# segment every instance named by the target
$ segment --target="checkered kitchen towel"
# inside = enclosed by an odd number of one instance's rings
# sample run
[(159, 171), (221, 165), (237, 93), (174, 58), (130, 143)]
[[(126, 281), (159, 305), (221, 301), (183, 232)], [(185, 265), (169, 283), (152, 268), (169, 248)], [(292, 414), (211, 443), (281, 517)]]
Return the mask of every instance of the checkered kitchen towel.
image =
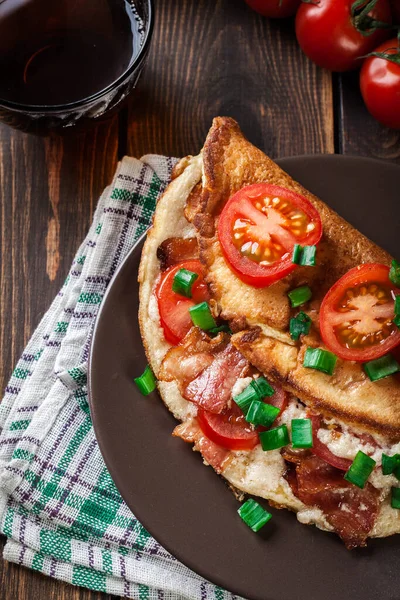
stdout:
[(125, 158), (119, 165), (112, 184), (101, 196), (90, 231), (77, 253), (64, 285), (32, 337), (13, 373), (0, 408), (0, 498), (1, 532), (7, 536), (4, 558), (62, 580), (91, 589), (142, 600), (214, 599), (218, 600), (233, 599), (232, 595), (204, 580), (181, 564), (154, 540), (125, 505), (106, 468), (98, 447), (90, 417), (86, 387), (88, 351), (95, 317), (112, 276), (135, 242), (148, 227), (158, 196), (165, 186), (175, 160), (149, 154), (140, 160)]

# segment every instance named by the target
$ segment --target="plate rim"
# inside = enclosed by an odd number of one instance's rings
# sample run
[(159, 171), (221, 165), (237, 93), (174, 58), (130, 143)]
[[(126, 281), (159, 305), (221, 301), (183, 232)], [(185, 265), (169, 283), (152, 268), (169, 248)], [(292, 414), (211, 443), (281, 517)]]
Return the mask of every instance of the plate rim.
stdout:
[[(102, 315), (113, 287), (127, 263), (131, 261), (133, 255), (141, 250), (147, 235), (148, 228), (136, 241), (116, 270), (108, 285), (95, 321), (90, 342), (88, 361), (88, 398), (91, 417), (96, 439), (105, 464), (122, 498), (130, 510), (135, 514), (135, 511), (123, 490), (123, 485), (118, 485), (119, 480), (118, 469), (115, 469), (107, 454), (106, 445), (107, 445), (96, 417), (96, 408), (92, 393), (93, 385), (93, 351), (98, 331), (101, 326)], [(400, 177), (400, 165), (380, 158), (365, 157), (361, 156), (330, 153), (316, 153), (283, 157), (273, 160), (285, 170), (285, 164), (304, 160), (317, 161), (322, 159), (328, 161), (332, 159), (347, 162), (355, 161), (366, 164), (378, 164), (398, 171)], [(161, 540), (158, 535), (153, 529), (150, 522), (149, 527), (146, 519), (140, 519), (135, 517), (158, 543), (185, 566), (201, 577), (235, 595), (242, 596), (247, 599), (251, 597), (244, 594), (242, 590), (234, 589), (226, 586), (226, 581), (222, 581), (217, 574), (210, 578), (195, 564), (170, 546), (168, 540)], [(160, 401), (162, 401), (157, 390)]]

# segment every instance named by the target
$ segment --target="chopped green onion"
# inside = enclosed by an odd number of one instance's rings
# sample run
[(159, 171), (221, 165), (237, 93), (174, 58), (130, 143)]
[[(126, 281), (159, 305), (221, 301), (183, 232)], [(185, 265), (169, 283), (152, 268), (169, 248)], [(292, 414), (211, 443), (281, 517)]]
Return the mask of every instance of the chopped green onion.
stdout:
[(393, 471), (393, 475), (399, 480), (400, 480), (400, 462), (398, 462), (395, 467)]
[(289, 325), (290, 334), (293, 340), (298, 340), (301, 334), (307, 335), (309, 333), (311, 325), (311, 318), (307, 314), (303, 312), (299, 312), (299, 314), (295, 317), (290, 319), (290, 327)]
[(156, 379), (149, 365), (148, 364), (146, 368), (141, 376), (134, 379), (134, 381), (138, 388), (141, 393), (146, 396), (155, 390), (156, 386)]
[(323, 372), (329, 375), (332, 375), (337, 361), (337, 357), (332, 353), (328, 351), (322, 349), (316, 348), (307, 348), (304, 358), (303, 365), (305, 367), (315, 369)]
[(393, 260), (391, 264), (391, 266), (389, 274), (389, 278), (390, 280), (395, 286), (400, 287), (400, 264), (397, 260)]
[(238, 510), (238, 513), (243, 521), (255, 532), (259, 531), (272, 517), (271, 513), (267, 511), (257, 502), (252, 499), (248, 499)]
[(377, 359), (367, 362), (363, 364), (363, 368), (365, 372), (371, 381), (376, 381), (396, 373), (400, 371), (400, 366), (391, 354), (387, 354)]
[(392, 456), (389, 456), (383, 453), (382, 456), (382, 471), (383, 475), (388, 475), (393, 474), (400, 481), (400, 454), (396, 454)]
[(269, 397), (273, 395), (275, 391), (270, 385), (263, 377), (260, 377), (255, 379), (239, 394), (233, 398), (236, 403), (241, 409), (245, 416), (247, 415), (247, 412), (250, 406), (253, 401), (262, 401), (265, 397)]
[(254, 388), (258, 395), (258, 399), (261, 400), (265, 398), (265, 397), (269, 397), (273, 395), (275, 391), (267, 381), (264, 377), (258, 377), (252, 381), (250, 385)]
[(225, 332), (231, 334), (232, 334), (232, 332), (228, 324), (226, 323), (211, 329), (207, 332), (210, 333), (212, 335), (216, 335), (220, 332)]
[(255, 425), (260, 425), (264, 427), (270, 427), (275, 420), (279, 413), (280, 409), (272, 405), (263, 402), (258, 400), (253, 400), (251, 404), (248, 409), (246, 417), (246, 421)]
[(205, 331), (207, 331), (217, 327), (215, 320), (211, 313), (209, 306), (207, 302), (203, 302), (190, 308), (189, 307), (189, 311), (193, 324), (198, 327)]
[(302, 448), (310, 448), (313, 446), (312, 423), (310, 419), (293, 419), (291, 422), (292, 438), (292, 442), (293, 448), (299, 449)]
[(307, 286), (301, 286), (289, 292), (288, 295), (291, 302), (292, 307), (294, 308), (303, 304), (307, 302), (312, 296), (311, 289)]
[(287, 426), (284, 424), (280, 426), (260, 433), (259, 437), (263, 451), (267, 451), (277, 449), (288, 445), (290, 441)]
[(299, 244), (295, 244), (293, 249), (292, 262), (299, 265), (302, 257), (303, 249), (301, 245)]
[(395, 469), (400, 463), (400, 455), (396, 454), (393, 456), (389, 456), (383, 453), (382, 454), (382, 471), (383, 475), (388, 475), (393, 473)]
[(292, 262), (299, 265), (304, 266), (316, 266), (316, 245), (302, 247), (301, 245), (295, 244), (293, 249)]
[(395, 298), (395, 308), (394, 306), (395, 317), (393, 318), (393, 322), (399, 329), (400, 327), (400, 295), (397, 295)]
[(400, 488), (392, 487), (391, 492), (392, 490), (391, 499), (391, 507), (396, 509), (400, 509)]
[(315, 245), (311, 245), (313, 246), (305, 246), (303, 249), (303, 255), (300, 264), (304, 266), (315, 266), (316, 264), (316, 253), (317, 249)]
[(366, 483), (376, 464), (376, 461), (361, 451), (358, 452), (352, 464), (349, 469), (344, 476), (346, 480), (352, 483), (360, 488), (364, 488)]
[(246, 416), (249, 408), (253, 401), (258, 401), (259, 397), (257, 391), (253, 388), (251, 384), (250, 384), (238, 395), (232, 398)]
[(175, 275), (173, 281), (172, 288), (173, 292), (192, 299), (192, 288), (193, 284), (196, 280), (198, 278), (198, 274), (190, 271), (186, 269), (182, 268)]
[(394, 309), (395, 315), (400, 315), (400, 295), (397, 295), (395, 298), (395, 304)]

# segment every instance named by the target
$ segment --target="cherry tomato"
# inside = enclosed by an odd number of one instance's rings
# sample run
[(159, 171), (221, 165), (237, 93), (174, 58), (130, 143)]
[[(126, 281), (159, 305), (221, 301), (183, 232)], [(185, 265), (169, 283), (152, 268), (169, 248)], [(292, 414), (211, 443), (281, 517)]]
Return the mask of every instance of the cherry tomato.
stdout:
[(332, 466), (344, 471), (347, 471), (350, 467), (352, 463), (351, 460), (335, 456), (329, 449), (327, 446), (320, 441), (317, 434), (319, 429), (321, 428), (321, 418), (317, 415), (309, 414), (310, 419), (311, 417), (313, 432), (313, 444), (312, 451), (315, 455), (323, 460)]
[(280, 409), (280, 412), (278, 416), (280, 416), (288, 406), (288, 394), (280, 386), (273, 384), (272, 386), (276, 392), (272, 396), (268, 397), (263, 401), (274, 406)]
[[(363, 61), (359, 59), (372, 51), (376, 46), (389, 37), (390, 33), (385, 29), (379, 29), (368, 35), (364, 35), (357, 29), (356, 24), (362, 27), (361, 21), (353, 17), (351, 10), (355, 0), (318, 0), (314, 3), (302, 3), (296, 15), (296, 33), (297, 39), (304, 53), (314, 62), (321, 67), (334, 71), (345, 71), (360, 68)], [(378, 0), (377, 5), (367, 14), (376, 20), (390, 24), (392, 20), (389, 0)]]
[(334, 284), (323, 299), (320, 309), (320, 327), (322, 339), (327, 347), (338, 356), (347, 360), (363, 362), (378, 358), (389, 352), (400, 343), (400, 329), (393, 323), (394, 313), (394, 297), (400, 293), (389, 280), (389, 267), (376, 263), (372, 263), (353, 268)]
[(292, 16), (295, 14), (302, 0), (246, 0), (247, 4), (254, 10), (265, 17), (274, 18), (284, 18)]
[(365, 103), (371, 115), (384, 125), (394, 129), (400, 129), (400, 54), (396, 38), (386, 42), (376, 49), (376, 52), (383, 52), (392, 55), (397, 55), (398, 63), (378, 57), (370, 57), (366, 59), (363, 65), (360, 76), (360, 83), (362, 95)]
[(281, 187), (264, 183), (244, 187), (231, 197), (222, 210), (218, 224), (218, 235), (224, 255), (231, 268), (241, 280), (255, 287), (265, 287), (280, 279), (294, 270), (296, 266), (292, 261), (293, 246), (297, 243), (304, 245), (313, 245), (318, 243), (322, 234), (322, 226), (320, 217), (316, 209), (305, 197)]
[(219, 414), (215, 414), (198, 408), (197, 417), (201, 428), (204, 434), (212, 441), (222, 447), (233, 450), (252, 450), (259, 442), (258, 433), (246, 420), (240, 408), (232, 401), (232, 407)]
[[(213, 442), (225, 448), (233, 450), (250, 450), (256, 446), (259, 442), (258, 431), (264, 431), (266, 428), (260, 427), (255, 430), (246, 420), (241, 410), (234, 401), (232, 406), (221, 413), (217, 414), (199, 408), (197, 416), (201, 428), (204, 434)], [(288, 395), (279, 385), (273, 385), (275, 391), (274, 395), (265, 399), (265, 402), (274, 406), (280, 408), (279, 417), (286, 408), (288, 403)]]
[[(189, 312), (189, 308), (201, 302), (209, 300), (208, 290), (203, 278), (204, 276), (204, 268), (199, 260), (188, 260), (171, 267), (162, 274), (156, 289), (161, 325), (164, 331), (164, 335), (166, 339), (170, 344), (175, 345), (181, 341), (192, 326), (192, 322)], [(172, 289), (173, 280), (176, 273), (183, 268), (196, 273), (199, 275), (192, 287), (192, 298), (187, 298), (176, 293)]]

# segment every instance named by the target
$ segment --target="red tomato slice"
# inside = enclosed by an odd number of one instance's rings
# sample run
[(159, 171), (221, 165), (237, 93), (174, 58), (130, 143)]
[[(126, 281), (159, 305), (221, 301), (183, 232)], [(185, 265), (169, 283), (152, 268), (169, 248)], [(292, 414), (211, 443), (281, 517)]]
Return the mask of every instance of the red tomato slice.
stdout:
[(323, 460), (332, 466), (344, 471), (347, 471), (350, 467), (352, 463), (351, 460), (335, 456), (328, 448), (327, 446), (320, 441), (317, 435), (318, 430), (321, 428), (321, 419), (318, 415), (308, 414), (312, 421), (313, 437), (313, 446), (312, 451), (315, 455)]
[(259, 442), (258, 434), (246, 420), (240, 408), (233, 402), (231, 408), (218, 415), (202, 409), (198, 409), (197, 417), (201, 428), (204, 434), (212, 441), (222, 447), (233, 450), (252, 450)]
[(316, 245), (322, 236), (322, 226), (320, 217), (317, 211), (305, 197), (278, 186), (261, 183), (244, 187), (231, 197), (222, 210), (218, 224), (218, 234), (224, 255), (230, 266), (241, 280), (255, 287), (265, 287), (280, 279), (294, 270), (296, 266), (292, 261), (293, 246), (298, 243), (302, 245)]
[(287, 407), (288, 403), (288, 394), (280, 386), (273, 384), (272, 386), (275, 391), (274, 395), (265, 399), (265, 402), (274, 406), (280, 409), (279, 417)]
[(397, 346), (400, 342), (400, 329), (393, 323), (394, 313), (394, 296), (400, 294), (400, 289), (395, 288), (389, 279), (389, 267), (381, 264), (373, 263), (353, 268), (334, 284), (323, 299), (320, 310), (320, 326), (322, 339), (327, 347), (338, 356), (347, 360), (363, 362), (379, 358)]
[[(254, 430), (246, 420), (242, 412), (235, 402), (232, 402), (232, 407), (219, 414), (215, 414), (199, 408), (197, 417), (201, 428), (204, 434), (213, 442), (225, 448), (233, 450), (250, 450), (256, 446), (259, 442), (258, 431), (263, 431), (266, 429), (261, 427)], [(288, 405), (288, 395), (280, 386), (274, 385), (275, 394), (264, 401), (280, 409), (279, 417)]]
[[(192, 323), (189, 312), (189, 308), (201, 302), (209, 300), (209, 295), (206, 283), (204, 281), (204, 268), (199, 260), (188, 260), (171, 267), (162, 274), (156, 289), (161, 325), (163, 327), (165, 339), (172, 345), (178, 344), (185, 336), (192, 326)], [(173, 280), (176, 273), (183, 268), (189, 270), (198, 274), (199, 276), (192, 286), (192, 298), (187, 298), (176, 293), (172, 289)]]

